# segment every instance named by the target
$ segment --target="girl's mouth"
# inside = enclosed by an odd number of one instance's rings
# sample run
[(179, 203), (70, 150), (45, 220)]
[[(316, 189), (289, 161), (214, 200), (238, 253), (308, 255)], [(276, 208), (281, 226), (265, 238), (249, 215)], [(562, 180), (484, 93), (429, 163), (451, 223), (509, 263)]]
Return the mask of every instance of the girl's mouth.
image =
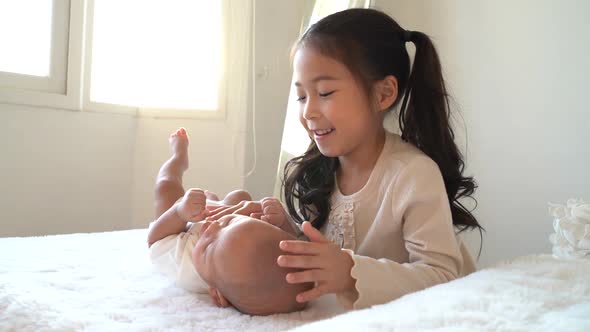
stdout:
[(322, 137), (328, 135), (334, 131), (335, 130), (334, 128), (330, 128), (328, 129), (314, 130), (313, 132), (316, 137)]

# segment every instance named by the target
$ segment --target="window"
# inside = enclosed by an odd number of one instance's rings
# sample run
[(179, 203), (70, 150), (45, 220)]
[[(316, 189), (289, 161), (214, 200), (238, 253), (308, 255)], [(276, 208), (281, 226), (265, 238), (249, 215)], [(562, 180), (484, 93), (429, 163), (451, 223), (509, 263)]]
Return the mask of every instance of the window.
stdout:
[(70, 1), (34, 0), (22, 0), (20, 1), (0, 1), (0, 44), (2, 48), (0, 55), (0, 100), (11, 102), (15, 100), (14, 95), (10, 96), (9, 90), (65, 94), (66, 88), (69, 19)]
[(92, 39), (92, 59), (90, 89), (90, 101), (144, 107), (191, 109), (214, 111), (218, 109), (218, 99), (222, 68), (222, 42), (223, 36), (221, 1), (187, 1), (101, 0), (94, 3), (94, 19)]
[[(28, 10), (33, 5), (33, 1), (29, 0), (25, 0), (17, 2), (0, 2), (0, 31), (4, 32), (0, 37), (0, 44), (3, 45), (3, 51), (0, 55), (0, 71), (13, 73), (44, 77), (49, 76), (50, 70), (50, 46), (51, 34), (52, 3), (48, 1), (41, 2), (37, 2), (37, 11), (32, 11)], [(9, 33), (12, 31), (18, 31), (22, 33)], [(29, 42), (23, 43), (23, 39)]]
[[(245, 89), (244, 81), (248, 79), (252, 1), (140, 0), (79, 0), (75, 1), (53, 0), (0, 1), (0, 40), (4, 48), (0, 55), (0, 102), (44, 106), (86, 111), (100, 111), (157, 116), (188, 116), (223, 117), (225, 109), (228, 105), (226, 90)], [(238, 99), (246, 93), (236, 92)], [(232, 83), (225, 79), (232, 74)]]

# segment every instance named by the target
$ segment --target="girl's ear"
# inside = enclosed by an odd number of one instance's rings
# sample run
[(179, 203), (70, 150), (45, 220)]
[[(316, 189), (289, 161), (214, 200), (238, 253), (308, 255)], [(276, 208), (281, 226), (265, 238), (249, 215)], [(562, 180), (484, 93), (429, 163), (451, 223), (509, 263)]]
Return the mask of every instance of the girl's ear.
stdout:
[(383, 79), (375, 83), (375, 89), (376, 105), (379, 111), (384, 111), (390, 108), (397, 99), (398, 95), (398, 83), (396, 78), (392, 75), (388, 75)]

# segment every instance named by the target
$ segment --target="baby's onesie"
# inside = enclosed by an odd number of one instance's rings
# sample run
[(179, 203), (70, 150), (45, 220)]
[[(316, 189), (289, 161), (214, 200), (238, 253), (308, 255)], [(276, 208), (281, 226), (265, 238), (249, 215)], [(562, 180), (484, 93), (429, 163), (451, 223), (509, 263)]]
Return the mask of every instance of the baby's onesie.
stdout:
[(202, 223), (194, 223), (189, 227), (188, 231), (168, 236), (152, 244), (150, 248), (150, 259), (157, 270), (165, 275), (169, 278), (178, 286), (189, 291), (200, 293), (207, 293), (209, 288), (208, 284), (199, 275), (193, 263), (191, 254), (199, 237), (198, 233)]

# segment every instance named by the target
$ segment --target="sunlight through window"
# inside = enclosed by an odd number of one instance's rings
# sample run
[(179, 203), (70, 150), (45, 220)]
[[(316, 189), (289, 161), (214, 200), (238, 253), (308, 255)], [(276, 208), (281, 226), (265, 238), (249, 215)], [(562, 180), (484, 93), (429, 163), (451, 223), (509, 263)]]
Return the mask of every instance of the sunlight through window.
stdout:
[(49, 76), (50, 67), (52, 4), (52, 0), (30, 0), (8, 1), (2, 0), (0, 4), (0, 44), (3, 48), (0, 52), (0, 71), (44, 77)]
[(102, 0), (95, 1), (92, 55), (90, 97), (91, 101), (98, 102), (142, 107), (211, 110), (217, 110), (223, 62), (223, 29), (221, 1), (161, 0)]

